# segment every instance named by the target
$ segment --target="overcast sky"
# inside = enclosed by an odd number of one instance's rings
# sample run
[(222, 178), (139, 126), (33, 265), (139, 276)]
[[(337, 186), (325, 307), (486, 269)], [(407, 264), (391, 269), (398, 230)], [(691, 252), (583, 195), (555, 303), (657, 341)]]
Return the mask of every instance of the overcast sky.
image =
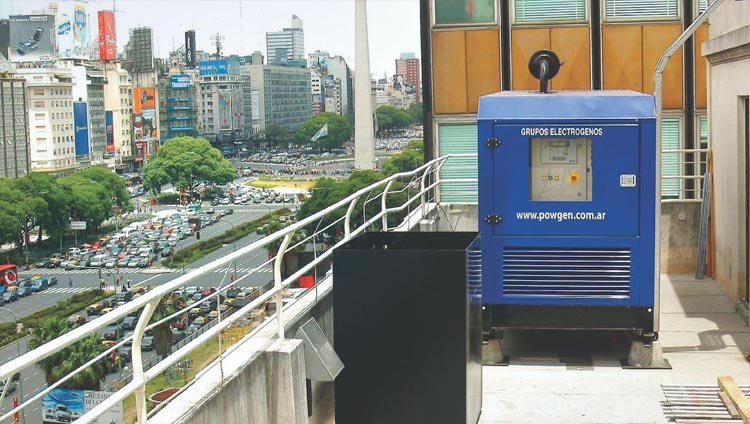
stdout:
[[(334, 55), (341, 55), (354, 69), (354, 0), (89, 0), (88, 10), (92, 24), (97, 21), (95, 11), (117, 7), (116, 22), (118, 51), (122, 51), (127, 39), (129, 27), (148, 26), (153, 28), (155, 53), (157, 57), (166, 57), (170, 51), (184, 44), (184, 32), (191, 29), (196, 30), (196, 45), (199, 50), (214, 51), (210, 38), (218, 32), (223, 38), (223, 54), (249, 54), (258, 49), (266, 56), (265, 33), (280, 30), (291, 25), (291, 18), (294, 13), (303, 20), (306, 54), (319, 49)], [(419, 0), (367, 0), (371, 69), (373, 76), (392, 75), (395, 71), (395, 60), (403, 52), (414, 52), (420, 58), (419, 15)], [(26, 14), (45, 7), (51, 2), (43, 0), (0, 0), (0, 17), (4, 18), (12, 14)], [(96, 24), (90, 27), (96, 33)]]

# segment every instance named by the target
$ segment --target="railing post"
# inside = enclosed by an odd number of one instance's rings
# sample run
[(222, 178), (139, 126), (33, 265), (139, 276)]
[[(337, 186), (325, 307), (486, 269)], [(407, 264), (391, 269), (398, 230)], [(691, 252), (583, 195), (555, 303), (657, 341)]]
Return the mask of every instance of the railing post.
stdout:
[(421, 180), (420, 187), (421, 197), (420, 201), (421, 205), (421, 216), (424, 220), (426, 212), (426, 193), (425, 189), (427, 177), (429, 173), (430, 173), (432, 169), (432, 164), (431, 166), (426, 167)]
[(350, 223), (352, 214), (355, 206), (361, 196), (358, 196), (353, 199), (348, 208), (345, 216), (344, 227), (344, 233), (345, 239), (349, 239), (351, 232), (351, 225)]
[(284, 338), (283, 306), (282, 300), (283, 298), (283, 291), (281, 271), (281, 266), (285, 252), (293, 236), (294, 232), (289, 232), (284, 238), (279, 248), (274, 264), (274, 289), (277, 290), (276, 297), (276, 316), (278, 331), (278, 335), (280, 339)]
[[(389, 190), (395, 179), (392, 179), (386, 186), (382, 194), (381, 201), (381, 211), (385, 212), (387, 210), (386, 197)], [(384, 232), (388, 230), (387, 217), (388, 219), (387, 213), (384, 213), (382, 219), (382, 231)]]
[(153, 313), (161, 298), (157, 298), (145, 305), (144, 310), (140, 316), (134, 331), (132, 345), (132, 354), (133, 380), (139, 382), (139, 386), (135, 393), (137, 424), (145, 424), (147, 420), (147, 414), (145, 392), (145, 387), (146, 383), (144, 375), (143, 359), (142, 355), (141, 344), (143, 335)]
[(435, 171), (435, 194), (436, 204), (440, 204), (440, 187), (441, 183), (440, 178), (440, 171), (443, 166), (447, 160), (447, 158), (446, 158), (437, 163), (437, 165)]

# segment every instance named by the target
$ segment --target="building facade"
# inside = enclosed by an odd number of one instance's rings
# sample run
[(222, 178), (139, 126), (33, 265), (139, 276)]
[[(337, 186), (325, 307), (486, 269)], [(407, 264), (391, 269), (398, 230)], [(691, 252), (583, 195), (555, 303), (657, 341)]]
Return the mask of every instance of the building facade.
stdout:
[(10, 75), (0, 76), (0, 142), (3, 146), (0, 150), (0, 177), (11, 178), (22, 177), (30, 172), (28, 121), (26, 95), (26, 80)]
[(114, 156), (116, 168), (120, 170), (132, 170), (134, 157), (133, 138), (133, 122), (132, 118), (133, 112), (133, 88), (132, 81), (128, 72), (120, 67), (119, 62), (105, 68), (107, 82), (104, 93), (105, 103), (105, 122), (107, 137), (106, 153)]
[(290, 28), (285, 28), (281, 31), (266, 33), (267, 59), (268, 65), (282, 65), (294, 60), (305, 60), (304, 47), (304, 37), (303, 24), (301, 19), (293, 14)]
[(331, 75), (340, 81), (340, 112), (336, 112), (344, 116), (353, 113), (354, 106), (353, 77), (351, 69), (342, 56), (335, 56), (326, 58), (326, 68), (329, 76)]
[(311, 95), (311, 74), (308, 68), (261, 65), (245, 65), (241, 67), (242, 73), (249, 76), (253, 100), (253, 106), (258, 105), (252, 112), (253, 133), (258, 134), (270, 125), (277, 125), (292, 134), (303, 123), (312, 116)]
[[(653, 73), (657, 62), (667, 48), (706, 6), (706, 0), (654, 0), (646, 2), (638, 0), (421, 0), (423, 11), (422, 29), (424, 70), (422, 83), (425, 109), (425, 151), (428, 159), (450, 153), (477, 153), (476, 115), (480, 96), (504, 90), (539, 90), (539, 82), (528, 72), (528, 60), (539, 49), (552, 49), (564, 64), (550, 84), (552, 90), (630, 90), (653, 93)], [(663, 74), (663, 97), (662, 144), (664, 150), (693, 149), (709, 146), (707, 127), (706, 61), (698, 52), (700, 43), (707, 38), (708, 30), (705, 24), (670, 60)], [(666, 202), (661, 217), (675, 234), (691, 234), (678, 238), (679, 246), (662, 244), (662, 272), (693, 272), (697, 252), (696, 202), (701, 187), (697, 175), (701, 167), (677, 153), (665, 153), (662, 157), (662, 193)], [(453, 187), (445, 185), (443, 200), (476, 201), (476, 187)], [(442, 168), (444, 173), (458, 172), (458, 159)], [(663, 236), (664, 243), (675, 238)], [(683, 214), (691, 219), (678, 220)]]
[(215, 61), (201, 62), (201, 68), (197, 93), (198, 97), (198, 134), (206, 138), (225, 155), (235, 153), (244, 133), (245, 119), (245, 108), (243, 89), (243, 79), (240, 73), (238, 61), (219, 60)]
[(750, 2), (727, 2), (722, 4), (710, 18), (709, 39), (700, 46), (702, 54), (709, 62), (709, 90), (710, 132), (713, 179), (712, 207), (710, 223), (713, 236), (713, 249), (709, 250), (710, 275), (719, 282), (731, 299), (743, 303), (745, 312), (750, 298), (750, 81), (747, 77), (750, 69)]
[(78, 166), (75, 153), (72, 84), (72, 72), (67, 69), (45, 68), (17, 68), (18, 75), (26, 79), (27, 92), (31, 172), (48, 173), (58, 176), (63, 176), (73, 173)]
[(416, 102), (421, 102), (421, 83), (420, 76), (421, 72), (420, 67), (420, 60), (416, 58), (414, 53), (402, 53), (400, 58), (395, 60), (396, 74), (402, 76), (405, 82), (406, 82), (413, 86), (415, 93)]

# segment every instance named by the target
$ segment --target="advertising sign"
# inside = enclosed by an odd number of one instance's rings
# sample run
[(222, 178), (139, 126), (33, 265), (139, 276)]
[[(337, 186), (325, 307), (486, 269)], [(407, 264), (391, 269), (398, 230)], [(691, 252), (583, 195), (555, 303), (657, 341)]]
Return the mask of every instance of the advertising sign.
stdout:
[(233, 129), (241, 129), (244, 127), (243, 122), (244, 115), (243, 110), (243, 93), (240, 91), (233, 91), (231, 95), (231, 111), (233, 119)]
[(116, 39), (114, 13), (115, 12), (104, 10), (98, 12), (99, 45), (99, 56), (101, 60), (111, 61), (116, 59)]
[(152, 140), (159, 139), (158, 130), (158, 121), (156, 117), (156, 110), (152, 108), (148, 109), (143, 109), (141, 115), (143, 133), (142, 140)]
[(260, 97), (259, 90), (251, 90), (251, 114), (253, 120), (260, 120)]
[(73, 230), (86, 230), (87, 226), (87, 221), (71, 221), (70, 224), (70, 229)]
[(106, 153), (115, 153), (114, 131), (113, 126), (114, 121), (113, 116), (113, 111), (105, 111), (105, 121), (106, 143)]
[(223, 91), (218, 93), (218, 122), (220, 130), (230, 130), (232, 127), (231, 100), (231, 93), (228, 91)]
[(153, 87), (137, 87), (133, 89), (133, 109), (135, 113), (141, 113), (143, 109), (156, 109), (156, 89)]
[[(43, 396), (41, 401), (42, 407), (42, 424), (48, 424), (68, 423), (76, 421), (81, 416), (111, 396), (111, 392), (56, 388), (49, 393)], [(119, 403), (99, 417), (93, 422), (105, 424), (122, 424), (124, 420), (123, 415), (122, 402)]]
[(185, 63), (187, 68), (191, 69), (195, 69), (196, 65), (196, 58), (195, 37), (195, 33), (194, 29), (189, 31), (185, 32)]
[(240, 71), (240, 64), (238, 60), (211, 60), (207, 61), (201, 61), (199, 64), (199, 75), (225, 75), (229, 74), (234, 75), (239, 75)]
[(85, 7), (85, 3), (78, 0), (63, 0), (58, 3), (57, 26), (57, 32), (58, 54), (61, 59), (88, 59), (88, 39), (89, 35), (88, 16)]
[(10, 40), (11, 62), (45, 62), (54, 60), (55, 32), (54, 23), (55, 17), (52, 15), (15, 15), (9, 17), (10, 23)]
[(170, 78), (170, 84), (171, 88), (175, 89), (184, 88), (189, 88), (191, 85), (190, 76), (183, 74), (179, 74), (177, 75), (172, 75)]
[(89, 134), (87, 110), (87, 106), (86, 102), (73, 102), (74, 122), (74, 129), (75, 151), (76, 156), (87, 155), (89, 154)]

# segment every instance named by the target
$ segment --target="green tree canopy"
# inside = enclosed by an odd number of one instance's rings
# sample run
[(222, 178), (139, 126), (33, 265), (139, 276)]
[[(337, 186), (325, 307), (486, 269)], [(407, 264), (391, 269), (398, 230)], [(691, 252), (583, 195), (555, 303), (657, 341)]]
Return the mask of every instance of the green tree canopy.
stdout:
[(88, 179), (77, 173), (67, 177), (62, 177), (57, 180), (57, 184), (64, 190), (68, 198), (68, 210), (70, 218), (74, 220), (83, 221), (87, 221), (87, 228), (96, 229), (110, 216), (112, 209), (112, 200), (111, 189), (109, 189), (97, 181)]
[[(343, 144), (351, 139), (353, 132), (353, 127), (346, 118), (331, 112), (323, 112), (309, 119), (298, 128), (296, 134), (297, 142), (301, 144), (309, 144), (324, 150), (329, 151), (334, 148), (341, 148)], [(319, 138), (316, 143), (309, 140), (326, 124), (328, 124), (328, 134)]]
[(419, 167), (424, 163), (423, 144), (423, 140), (411, 140), (406, 146), (403, 151), (385, 160), (381, 166), (381, 170), (384, 175), (389, 176), (399, 172), (410, 171)]
[(398, 128), (405, 128), (410, 126), (412, 122), (412, 116), (407, 111), (386, 105), (376, 108), (376, 115), (378, 123), (378, 130), (381, 134)]
[(232, 181), (237, 174), (230, 161), (226, 160), (218, 149), (212, 147), (208, 140), (203, 138), (183, 137), (177, 137), (166, 141), (159, 150), (157, 155), (144, 167), (144, 187), (157, 194), (164, 185), (170, 184), (179, 189), (188, 188), (190, 192), (198, 183), (217, 184), (223, 184)]
[(24, 193), (17, 188), (13, 180), (8, 178), (0, 178), (0, 195), (4, 201), (0, 203), (0, 243), (7, 243), (18, 242), (19, 235), (22, 231), (23, 227), (22, 223), (25, 216), (25, 211), (23, 205)]
[(277, 146), (286, 146), (290, 142), (291, 138), (291, 134), (287, 130), (280, 126), (276, 124), (269, 124), (264, 130), (261, 138), (267, 142)]
[(61, 237), (68, 222), (68, 217), (65, 212), (68, 208), (68, 199), (65, 192), (58, 186), (55, 178), (51, 176), (42, 174), (31, 173), (15, 180), (15, 184), (18, 189), (29, 196), (38, 197), (42, 199), (45, 203), (43, 208), (36, 211), (36, 215), (33, 223), (39, 226), (39, 237), (37, 241), (41, 241), (41, 237), (42, 229), (46, 229), (48, 233), (57, 238)]
[(422, 124), (423, 122), (424, 111), (423, 110), (423, 103), (414, 103), (410, 105), (407, 111), (411, 118), (411, 122), (415, 124)]
[[(92, 334), (78, 342), (38, 362), (39, 367), (44, 371), (47, 384), (52, 384), (81, 366), (103, 351), (104, 347), (98, 334)], [(75, 375), (62, 386), (73, 389), (94, 390), (100, 390), (100, 383), (105, 380), (107, 373), (106, 359), (103, 358)], [(33, 330), (28, 346), (29, 350), (37, 348), (67, 332), (68, 328), (66, 319), (58, 317), (54, 317), (45, 320)]]

